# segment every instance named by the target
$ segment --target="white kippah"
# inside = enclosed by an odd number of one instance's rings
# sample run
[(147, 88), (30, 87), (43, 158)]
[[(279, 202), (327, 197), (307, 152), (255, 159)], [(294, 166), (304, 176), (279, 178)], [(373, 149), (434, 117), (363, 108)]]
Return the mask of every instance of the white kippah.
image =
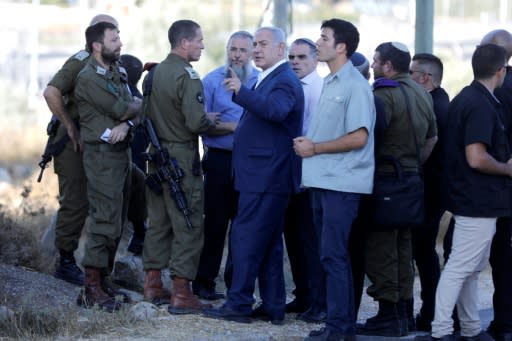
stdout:
[(400, 42), (391, 42), (391, 45), (399, 50), (404, 52), (409, 53), (409, 51), (408, 47), (404, 44)]

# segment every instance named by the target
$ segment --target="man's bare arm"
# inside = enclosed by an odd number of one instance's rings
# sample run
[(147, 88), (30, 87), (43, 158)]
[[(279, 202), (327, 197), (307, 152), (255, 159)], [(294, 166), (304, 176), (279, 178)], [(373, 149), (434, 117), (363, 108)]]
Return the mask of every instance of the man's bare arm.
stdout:
[(82, 148), (82, 143), (80, 139), (80, 135), (77, 128), (65, 108), (64, 101), (60, 90), (54, 86), (48, 85), (44, 91), (43, 95), (50, 110), (59, 120), (65, 127), (68, 135), (73, 144), (74, 150), (77, 151)]
[(310, 157), (317, 154), (328, 153), (337, 153), (346, 152), (359, 149), (364, 147), (368, 140), (368, 133), (366, 128), (359, 128), (353, 132), (329, 141), (323, 142), (315, 143), (305, 136), (294, 138), (294, 147), (296, 154), (304, 158), (305, 157)]
[(506, 175), (512, 177), (512, 159), (509, 159), (506, 163), (498, 161), (488, 153), (485, 144), (481, 143), (474, 143), (466, 146), (465, 149), (466, 159), (470, 167), (483, 173), (490, 174), (502, 175)]

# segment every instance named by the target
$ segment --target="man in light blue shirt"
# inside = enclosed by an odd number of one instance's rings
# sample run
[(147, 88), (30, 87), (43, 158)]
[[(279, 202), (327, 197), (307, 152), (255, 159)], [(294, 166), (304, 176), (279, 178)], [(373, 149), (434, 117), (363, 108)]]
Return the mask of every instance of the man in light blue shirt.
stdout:
[[(224, 295), (215, 291), (215, 279), (219, 273), (224, 246), (225, 237), (229, 222), (236, 214), (237, 198), (232, 179), (232, 165), (233, 133), (227, 135), (217, 136), (202, 136), (205, 149), (203, 164), (205, 176), (204, 188), (205, 198), (204, 244), (201, 256), (197, 275), (193, 285), (194, 294), (203, 299), (212, 300), (223, 298)], [(208, 73), (203, 80), (206, 111), (219, 113), (219, 120), (226, 122), (238, 122), (244, 109), (232, 101), (232, 91), (228, 91), (223, 83), (225, 79), (231, 77), (230, 73), (232, 69), (244, 85), (251, 88), (257, 80), (258, 70), (252, 66), (253, 37), (249, 32), (239, 31), (231, 35), (227, 44), (227, 57), (226, 64)], [(230, 281), (229, 270), (224, 275), (228, 288)]]
[(357, 214), (361, 194), (368, 194), (372, 192), (374, 165), (374, 141), (375, 109), (373, 96), (370, 86), (349, 59), (358, 46), (359, 34), (355, 26), (346, 21), (337, 18), (322, 22), (320, 38), (317, 40), (318, 60), (327, 62), (330, 73), (325, 79), (321, 95), (306, 136), (302, 136), (294, 139), (294, 148), (297, 154), (303, 158), (302, 185), (311, 189), (314, 224), (320, 238), (320, 259), (325, 272), (326, 284), (327, 310), (326, 327), (312, 332), (305, 340), (309, 341), (332, 340), (348, 340), (355, 337), (355, 323), (354, 298), (351, 268), (348, 252), (348, 241), (353, 221)]

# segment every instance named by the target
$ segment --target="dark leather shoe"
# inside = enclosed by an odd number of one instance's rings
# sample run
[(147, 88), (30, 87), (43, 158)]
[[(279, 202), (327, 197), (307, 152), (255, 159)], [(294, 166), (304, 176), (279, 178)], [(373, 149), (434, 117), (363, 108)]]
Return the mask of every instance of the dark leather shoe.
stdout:
[(225, 295), (221, 293), (215, 291), (215, 289), (209, 289), (199, 286), (201, 287), (194, 287), (193, 290), (194, 294), (200, 298), (205, 300), (209, 300), (212, 301), (225, 298)]
[(456, 339), (454, 335), (446, 335), (440, 338), (437, 338), (433, 337), (429, 334), (425, 335), (423, 335), (415, 336), (413, 340), (414, 341), (455, 341)]
[(512, 332), (502, 332), (493, 327), (493, 326), (492, 322), (491, 325), (488, 327), (487, 332), (495, 341), (512, 341)]
[(218, 308), (208, 308), (203, 310), (204, 316), (211, 318), (232, 321), (240, 323), (252, 323), (250, 316), (242, 313), (231, 308), (225, 305)]
[(504, 333), (495, 333), (493, 336), (495, 340), (496, 341), (512, 341), (512, 332), (506, 332)]
[(327, 316), (326, 311), (313, 307), (310, 307), (308, 310), (303, 313), (297, 315), (296, 319), (306, 322), (311, 323), (321, 323), (325, 322)]
[(487, 333), (485, 331), (481, 331), (480, 333), (474, 336), (468, 337), (464, 336), (460, 336), (459, 341), (488, 341), (499, 340), (492, 337)]
[(304, 339), (304, 341), (355, 341), (357, 336), (353, 335), (347, 336), (341, 333), (336, 331), (330, 330), (324, 327), (319, 330), (315, 330), (309, 333), (309, 336)]
[(273, 316), (264, 311), (263, 307), (264, 306), (260, 305), (255, 309), (254, 309), (251, 315), (251, 317), (258, 320), (265, 321), (269, 322), (274, 325), (283, 325), (284, 323), (284, 316)]
[(294, 300), (286, 304), (285, 312), (288, 313), (303, 313), (308, 309), (309, 305), (302, 300), (295, 298)]
[(512, 332), (506, 332), (504, 333), (497, 333), (495, 337), (493, 338), (497, 341), (512, 341)]

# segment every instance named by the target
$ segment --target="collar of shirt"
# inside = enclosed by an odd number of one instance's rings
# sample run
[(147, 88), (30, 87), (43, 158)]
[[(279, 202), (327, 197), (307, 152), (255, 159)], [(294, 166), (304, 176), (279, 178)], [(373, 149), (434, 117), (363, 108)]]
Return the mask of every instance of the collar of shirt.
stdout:
[(302, 84), (308, 85), (312, 84), (317, 77), (320, 77), (315, 69), (310, 73), (302, 78), (300, 80)]
[(287, 59), (283, 59), (279, 61), (271, 67), (263, 71), (259, 74), (258, 75), (258, 80), (256, 84), (256, 87), (258, 87), (263, 80), (273, 71), (282, 64), (287, 63)]
[(354, 67), (351, 61), (349, 60), (334, 74), (329, 74), (329, 75), (325, 77), (325, 82), (328, 83), (332, 82), (333, 81), (337, 78), (342, 78), (344, 74), (348, 72), (349, 69)]

